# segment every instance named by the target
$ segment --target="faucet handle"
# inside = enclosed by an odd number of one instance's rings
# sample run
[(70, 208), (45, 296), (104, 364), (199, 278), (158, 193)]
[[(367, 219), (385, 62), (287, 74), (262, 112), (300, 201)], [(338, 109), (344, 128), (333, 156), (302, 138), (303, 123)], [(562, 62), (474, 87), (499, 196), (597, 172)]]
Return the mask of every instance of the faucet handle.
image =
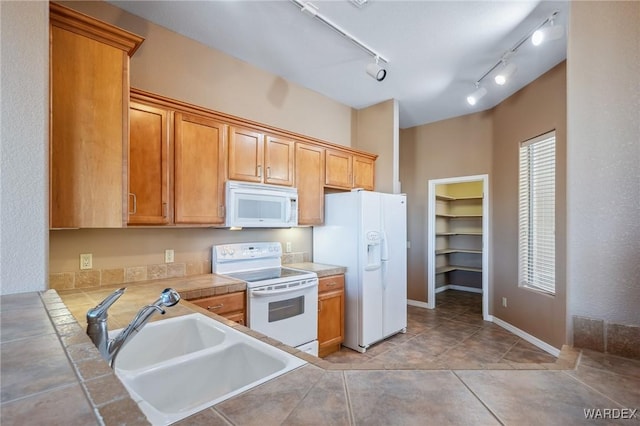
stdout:
[(116, 302), (116, 300), (126, 291), (126, 286), (117, 290), (108, 296), (101, 302), (96, 306), (88, 311), (86, 316), (87, 318), (87, 322), (94, 322), (100, 320), (104, 320), (107, 316), (107, 311), (112, 304)]

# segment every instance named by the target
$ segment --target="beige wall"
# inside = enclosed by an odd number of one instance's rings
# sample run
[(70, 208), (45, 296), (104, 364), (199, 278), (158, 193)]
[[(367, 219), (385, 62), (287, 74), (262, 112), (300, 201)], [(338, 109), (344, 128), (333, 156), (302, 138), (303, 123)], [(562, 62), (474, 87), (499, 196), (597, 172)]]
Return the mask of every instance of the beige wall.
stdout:
[[(490, 275), (492, 291), (490, 295), (490, 313), (556, 347), (564, 344), (566, 293), (565, 275), (566, 169), (566, 68), (564, 62), (503, 102), (492, 110), (402, 130), (400, 134), (400, 160), (403, 189), (408, 195), (408, 232), (411, 243), (408, 258), (408, 299), (427, 302), (427, 212), (428, 180), (435, 179), (484, 174), (489, 174), (491, 219)], [(552, 297), (517, 288), (517, 198), (518, 148), (520, 142), (554, 129), (557, 133), (558, 152), (557, 261), (558, 293)], [(501, 297), (508, 297), (508, 308), (501, 308)]]
[(490, 173), (491, 167), (492, 118), (491, 112), (481, 112), (400, 131), (400, 177), (403, 192), (407, 193), (408, 213), (408, 236), (411, 246), (408, 252), (408, 298), (416, 301), (427, 302), (427, 232), (428, 180)]
[[(131, 86), (144, 90), (335, 143), (350, 146), (356, 114), (348, 107), (241, 61), (123, 11), (105, 2), (82, 2), (63, 2), (67, 6), (145, 37), (144, 43), (131, 59)], [(296, 230), (253, 230), (231, 231), (221, 229), (149, 228), (117, 230), (63, 230), (50, 232), (50, 273), (78, 271), (79, 253), (93, 253), (93, 269), (110, 268), (163, 263), (164, 249), (174, 248), (176, 262), (198, 259), (210, 259), (210, 245), (231, 242), (254, 241), (291, 241), (293, 252), (311, 252), (312, 234), (309, 227)]]
[(48, 23), (48, 3), (43, 1), (21, 2), (0, 1), (0, 64), (1, 68), (0, 143), (0, 295), (46, 289), (48, 246), (47, 234), (48, 224), (47, 170), (48, 104), (48, 54), (49, 46)]
[[(563, 62), (497, 106), (493, 113), (493, 166), (490, 178), (492, 248), (490, 252), (492, 297), (492, 314), (497, 317), (558, 348), (565, 342), (566, 286), (565, 278), (566, 270), (566, 75), (566, 64)], [(551, 296), (518, 287), (518, 157), (519, 143), (555, 129), (556, 135), (556, 296)], [(502, 297), (507, 297), (508, 307), (504, 308), (500, 302)]]
[(351, 146), (351, 108), (310, 90), (297, 85), (195, 41), (135, 16), (105, 2), (97, 1), (67, 1), (62, 4), (137, 34), (145, 38), (144, 43), (131, 59), (131, 86), (190, 103), (346, 146)]
[(640, 325), (640, 25), (640, 2), (572, 2), (571, 7), (567, 70), (568, 90), (568, 259), (569, 315), (578, 315), (620, 324)]
[(58, 230), (50, 231), (50, 273), (79, 271), (79, 253), (93, 253), (93, 269), (105, 269), (160, 264), (164, 264), (164, 249), (174, 249), (176, 263), (184, 263), (197, 260), (211, 260), (211, 245), (242, 242), (277, 241), (283, 243), (283, 251), (287, 242), (291, 242), (292, 252), (312, 252), (311, 228), (298, 228), (275, 230), (250, 230), (232, 231), (224, 229), (200, 228), (187, 228), (179, 229), (173, 228), (159, 229), (155, 228)]
[(390, 193), (396, 192), (394, 188), (399, 187), (398, 181), (399, 177), (399, 137), (397, 101), (389, 100), (363, 109), (356, 111), (356, 129), (353, 147), (365, 151), (379, 155), (375, 166), (375, 191)]

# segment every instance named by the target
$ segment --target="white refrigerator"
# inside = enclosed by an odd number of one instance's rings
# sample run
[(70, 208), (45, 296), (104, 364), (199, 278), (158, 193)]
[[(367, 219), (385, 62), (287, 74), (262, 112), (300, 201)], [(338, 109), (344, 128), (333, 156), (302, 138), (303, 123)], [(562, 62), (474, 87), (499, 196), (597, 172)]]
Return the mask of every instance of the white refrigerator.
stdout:
[(313, 228), (313, 262), (344, 266), (347, 268), (345, 278), (345, 339), (342, 345), (363, 353), (372, 344), (399, 332), (405, 332), (407, 321), (407, 274), (406, 270), (407, 244), (406, 217), (406, 194), (389, 194), (366, 191), (345, 192), (325, 195), (325, 225)]

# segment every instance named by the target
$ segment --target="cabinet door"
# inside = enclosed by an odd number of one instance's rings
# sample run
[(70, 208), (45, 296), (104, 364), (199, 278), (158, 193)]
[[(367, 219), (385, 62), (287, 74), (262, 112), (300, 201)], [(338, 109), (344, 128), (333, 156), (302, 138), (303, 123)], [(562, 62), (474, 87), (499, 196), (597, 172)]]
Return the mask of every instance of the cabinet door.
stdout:
[(167, 110), (146, 105), (132, 102), (130, 106), (129, 180), (129, 224), (166, 224), (170, 222), (169, 193), (169, 125), (168, 118), (169, 114)]
[(324, 277), (319, 280), (318, 311), (318, 332), (319, 356), (323, 357), (338, 350), (344, 339), (344, 275), (338, 275), (334, 276)]
[(266, 136), (265, 140), (264, 159), (264, 164), (266, 168), (264, 172), (264, 183), (292, 186), (294, 179), (293, 171), (294, 155), (294, 141), (282, 138), (271, 136)]
[(241, 324), (245, 325), (246, 299), (246, 292), (242, 291), (232, 293), (214, 296), (201, 299), (190, 300), (190, 303), (192, 303), (211, 312), (218, 314), (226, 318)]
[(374, 161), (370, 158), (353, 155), (353, 183), (354, 188), (362, 188), (366, 190), (374, 190)]
[(128, 83), (128, 56), (125, 51), (56, 26), (51, 26), (51, 47), (50, 76), (51, 80), (50, 193), (50, 227), (55, 228), (75, 227), (80, 228), (100, 227), (105, 228), (122, 227), (126, 213), (123, 202), (126, 197), (126, 171), (123, 164), (127, 139)]
[(229, 129), (229, 179), (252, 182), (262, 182), (264, 170), (263, 158), (264, 142), (263, 134), (250, 130), (231, 126)]
[(326, 149), (325, 160), (326, 169), (325, 180), (325, 185), (327, 186), (344, 189), (352, 189), (352, 155), (348, 153), (336, 150)]
[(189, 114), (175, 113), (175, 224), (224, 224), (224, 184), (226, 152), (226, 125), (208, 118)]
[(298, 221), (300, 225), (317, 225), (323, 223), (324, 211), (324, 190), (325, 156), (324, 149), (318, 146), (301, 143), (296, 143), (295, 152), (295, 182), (298, 192)]

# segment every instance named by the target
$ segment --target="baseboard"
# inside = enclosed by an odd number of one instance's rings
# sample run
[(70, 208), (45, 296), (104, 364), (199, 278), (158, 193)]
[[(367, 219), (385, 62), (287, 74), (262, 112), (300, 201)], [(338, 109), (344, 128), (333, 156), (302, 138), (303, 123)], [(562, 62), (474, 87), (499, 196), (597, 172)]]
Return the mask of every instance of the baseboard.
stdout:
[(453, 285), (444, 285), (446, 286), (439, 287), (435, 289), (435, 294), (448, 290), (453, 290), (469, 292), (481, 294), (483, 292), (481, 288), (469, 287), (465, 286)]
[(504, 321), (494, 316), (489, 316), (490, 320), (497, 325), (507, 330), (528, 342), (550, 354), (556, 357), (558, 357), (561, 351), (558, 349), (535, 337)]
[(429, 308), (427, 302), (419, 301), (408, 299), (407, 300), (407, 305), (412, 306), (424, 308)]

